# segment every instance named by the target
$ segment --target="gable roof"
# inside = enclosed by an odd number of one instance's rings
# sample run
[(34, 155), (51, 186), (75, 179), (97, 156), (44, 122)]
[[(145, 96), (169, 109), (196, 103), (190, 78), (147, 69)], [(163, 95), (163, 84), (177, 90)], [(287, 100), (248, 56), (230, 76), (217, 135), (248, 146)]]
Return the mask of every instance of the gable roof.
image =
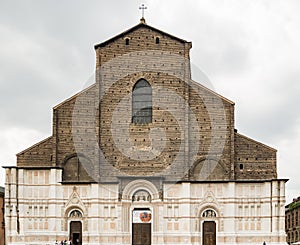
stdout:
[(96, 49), (100, 47), (103, 47), (117, 39), (127, 35), (132, 32), (140, 28), (147, 28), (159, 33), (162, 35), (164, 35), (176, 40), (182, 43), (190, 43), (190, 42), (172, 35), (168, 33), (153, 27), (148, 25), (141, 19), (141, 22), (138, 24), (123, 32), (101, 43), (94, 45), (95, 50)]

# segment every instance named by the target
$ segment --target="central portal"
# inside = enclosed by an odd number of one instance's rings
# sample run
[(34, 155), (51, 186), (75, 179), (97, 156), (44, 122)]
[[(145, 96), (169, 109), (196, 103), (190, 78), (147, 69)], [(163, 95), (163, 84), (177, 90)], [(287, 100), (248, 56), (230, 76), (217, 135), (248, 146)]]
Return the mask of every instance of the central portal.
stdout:
[(74, 245), (81, 245), (82, 243), (82, 223), (79, 221), (72, 221), (70, 224), (70, 239)]
[(216, 223), (213, 221), (204, 221), (203, 226), (203, 245), (216, 245)]
[(150, 210), (148, 209), (134, 209), (132, 212), (132, 245), (151, 245), (151, 225), (152, 215)]

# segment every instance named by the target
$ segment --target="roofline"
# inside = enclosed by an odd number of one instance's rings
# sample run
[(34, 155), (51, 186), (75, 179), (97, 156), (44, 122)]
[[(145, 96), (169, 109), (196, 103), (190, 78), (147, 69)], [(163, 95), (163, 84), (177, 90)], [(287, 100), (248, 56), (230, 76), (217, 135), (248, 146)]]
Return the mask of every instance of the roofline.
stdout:
[(291, 202), (286, 205), (285, 204), (285, 208), (286, 208), (290, 207), (288, 206), (294, 203), (299, 202), (300, 200), (298, 200), (296, 199), (300, 197), (295, 197), (297, 198), (292, 198), (297, 200)]
[(55, 169), (63, 169), (62, 167), (56, 166), (3, 166), (1, 167), (5, 169), (8, 168), (22, 169), (29, 170), (40, 170)]
[(199, 82), (195, 81), (192, 79), (189, 80), (197, 86), (201, 86), (200, 87), (215, 95), (221, 99), (222, 99), (231, 104), (231, 105), (235, 105), (235, 102), (232, 101), (223, 96), (212, 90), (203, 85)]
[(16, 156), (22, 155), (20, 154), (24, 153), (29, 150), (37, 146), (38, 145), (43, 143), (52, 138), (53, 136), (52, 135), (50, 136), (45, 139), (40, 141), (33, 145), (18, 153), (17, 152)]
[(58, 104), (52, 108), (54, 110), (58, 108), (65, 103), (68, 102), (77, 97), (81, 94), (82, 94), (93, 87), (96, 86), (96, 83), (94, 83), (92, 84), (86, 88), (80, 91), (68, 98)]
[(248, 179), (243, 179), (239, 180), (208, 180), (198, 181), (188, 180), (174, 181), (170, 181), (168, 180), (163, 182), (166, 183), (197, 183), (195, 184), (202, 183), (204, 184), (209, 183), (256, 183), (269, 182), (278, 181), (282, 181), (286, 182), (290, 180), (288, 179)]
[(244, 138), (253, 142), (257, 144), (263, 145), (264, 147), (269, 148), (269, 149), (274, 151), (277, 152), (277, 149), (276, 149), (265, 144), (260, 142), (248, 137), (237, 132), (234, 133)]
[(94, 49), (96, 50), (97, 48), (106, 46), (109, 43), (123, 36), (124, 36), (130, 32), (131, 32), (138, 28), (142, 27), (146, 27), (151, 29), (154, 31), (156, 31), (173, 39), (175, 39), (183, 43), (192, 43), (185, 40), (172, 35), (168, 33), (151, 26), (146, 24), (147, 23), (140, 22), (140, 23), (119, 34), (101, 43), (97, 44), (94, 45)]

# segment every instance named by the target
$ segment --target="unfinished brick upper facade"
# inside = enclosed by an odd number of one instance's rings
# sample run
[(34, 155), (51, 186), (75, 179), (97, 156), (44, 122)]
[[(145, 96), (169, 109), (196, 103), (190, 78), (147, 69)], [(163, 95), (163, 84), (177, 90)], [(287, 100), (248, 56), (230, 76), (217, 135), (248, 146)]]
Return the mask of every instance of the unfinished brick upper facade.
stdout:
[[(93, 179), (100, 182), (115, 181), (121, 176), (149, 176), (162, 175), (169, 180), (237, 180), (268, 179), (277, 178), (276, 161), (276, 150), (262, 144), (237, 133), (234, 129), (234, 103), (197, 83), (191, 80), (189, 60), (189, 54), (191, 43), (175, 37), (156, 29), (142, 22), (132, 28), (103, 43), (95, 45), (96, 55), (96, 83), (53, 108), (53, 132), (52, 136), (17, 155), (17, 167), (64, 167), (70, 157), (80, 154), (88, 161), (93, 162)], [(152, 124), (135, 124), (131, 122), (131, 95), (134, 85), (141, 79), (147, 80), (153, 89), (153, 112)], [(155, 140), (164, 140), (164, 150), (154, 157), (150, 154), (148, 159), (141, 160), (124, 153), (126, 146), (134, 147), (143, 151), (155, 148)], [(113, 137), (112, 122), (114, 117), (116, 129), (120, 129), (129, 126), (128, 133), (118, 132), (117, 140), (123, 142), (121, 150)], [(216, 166), (209, 176), (199, 172), (205, 166)], [(161, 130), (153, 130), (158, 128), (163, 129), (165, 136), (161, 138)], [(118, 118), (113, 114), (117, 110), (122, 117)], [(198, 143), (197, 149), (189, 149)], [(191, 113), (195, 122), (191, 122)], [(162, 91), (168, 91), (164, 95)]]

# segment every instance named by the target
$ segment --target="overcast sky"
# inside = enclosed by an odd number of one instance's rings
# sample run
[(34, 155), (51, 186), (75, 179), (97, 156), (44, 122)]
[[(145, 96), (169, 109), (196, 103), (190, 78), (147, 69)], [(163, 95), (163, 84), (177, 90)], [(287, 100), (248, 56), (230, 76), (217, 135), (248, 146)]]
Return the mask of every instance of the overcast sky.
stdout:
[[(290, 179), (287, 185), (287, 202), (291, 201), (293, 197), (300, 196), (300, 112), (298, 108), (300, 101), (300, 0), (194, 0), (109, 1), (98, 0), (93, 1), (65, 0), (60, 1), (46, 0), (0, 0), (0, 108), (1, 112), (0, 125), (0, 162), (1, 166), (17, 164), (15, 154), (51, 135), (52, 125), (52, 108), (68, 97), (81, 90), (94, 71), (95, 63), (94, 44), (102, 42), (139, 23), (141, 14), (138, 8), (142, 2), (147, 6), (145, 17), (148, 24), (193, 43), (191, 58), (193, 65), (205, 72), (217, 92), (235, 102), (235, 126), (240, 133), (278, 149), (278, 177)], [(0, 169), (0, 185), (4, 185), (4, 169)]]

